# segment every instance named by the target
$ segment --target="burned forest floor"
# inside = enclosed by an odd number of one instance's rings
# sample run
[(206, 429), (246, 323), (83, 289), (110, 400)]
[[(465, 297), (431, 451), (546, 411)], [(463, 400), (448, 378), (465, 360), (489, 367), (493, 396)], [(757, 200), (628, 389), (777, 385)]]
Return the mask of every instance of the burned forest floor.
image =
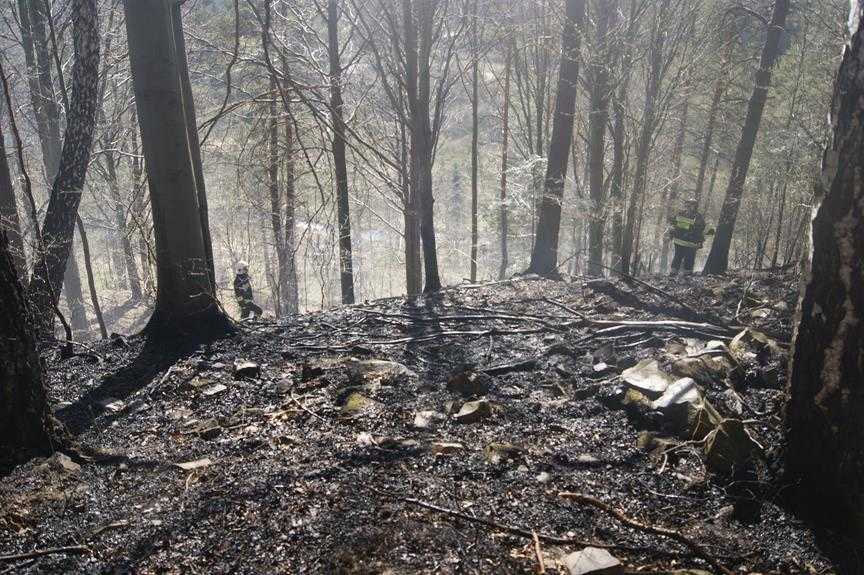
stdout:
[(142, 354), (143, 341), (134, 337), (96, 344), (88, 355), (49, 361), (50, 396), (57, 415), (75, 437), (75, 447), (13, 468), (0, 481), (0, 573), (621, 573), (826, 573), (836, 571), (809, 529), (783, 506), (779, 461), (786, 366), (797, 278), (763, 273), (710, 278), (644, 278), (644, 282), (519, 279), (447, 289), (432, 297), (386, 299), (275, 322), (240, 323), (240, 333), (175, 359)]

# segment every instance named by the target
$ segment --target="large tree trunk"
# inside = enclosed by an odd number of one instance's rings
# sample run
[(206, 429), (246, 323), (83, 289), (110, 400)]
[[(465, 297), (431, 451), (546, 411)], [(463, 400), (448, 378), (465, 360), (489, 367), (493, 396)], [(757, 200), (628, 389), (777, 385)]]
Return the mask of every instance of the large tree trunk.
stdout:
[(20, 458), (23, 450), (46, 454), (50, 452), (56, 442), (53, 437), (52, 420), (47, 402), (47, 394), (43, 383), (41, 362), (38, 354), (27, 302), (12, 258), (9, 252), (9, 245), (5, 233), (0, 232), (0, 307), (3, 311), (0, 316), (0, 355), (3, 359), (3, 367), (0, 371), (0, 448)]
[(596, 20), (596, 39), (595, 48), (591, 56), (590, 75), (590, 102), (588, 156), (589, 180), (589, 190), (592, 206), (589, 216), (588, 269), (588, 276), (603, 276), (603, 244), (605, 221), (605, 190), (604, 183), (605, 161), (605, 142), (606, 128), (609, 116), (611, 55), (609, 37), (609, 28), (610, 20), (617, 11), (617, 0), (600, 0)]
[(57, 303), (71, 249), (77, 212), (80, 201), (92, 146), (98, 90), (99, 39), (96, 0), (75, 0), (72, 5), (73, 32), (75, 51), (75, 61), (72, 73), (72, 100), (67, 115), (67, 122), (58, 172), (54, 181), (42, 231), (44, 251), (38, 254), (28, 292), (38, 333), (45, 337), (50, 334), (54, 308)]
[(812, 225), (812, 246), (800, 307), (800, 318), (794, 341), (786, 416), (787, 442), (785, 458), (786, 477), (794, 487), (794, 501), (807, 515), (859, 545), (864, 537), (864, 428), (861, 424), (861, 414), (864, 409), (864, 324), (860, 319), (864, 313), (864, 196), (862, 175), (864, 150), (864, 28), (859, 23), (864, 15), (864, 3), (853, 4), (853, 19), (857, 28), (844, 54), (835, 85), (832, 112), (833, 138), (825, 151), (821, 176), (824, 196), (816, 209)]
[[(654, 19), (650, 44), (648, 81), (646, 89), (642, 123), (637, 148), (637, 162), (632, 193), (629, 198), (626, 221), (621, 244), (621, 271), (625, 274), (629, 274), (634, 252), (634, 243), (638, 241), (637, 228), (637, 208), (640, 202), (644, 202), (644, 197), (647, 187), (649, 160), (657, 116), (657, 102), (662, 74), (665, 33), (663, 29), (665, 16), (668, 12), (669, 0), (662, 0)], [(641, 224), (641, 214), (638, 214)]]
[(340, 13), (340, 0), (329, 0), (327, 14), (329, 70), (330, 76), (330, 111), (333, 128), (332, 154), (334, 163), (336, 186), (339, 241), (341, 298), (343, 304), (353, 304), (355, 300), (352, 244), (346, 151), (345, 130), (342, 90), (342, 74), (338, 28)]
[(507, 268), (509, 264), (508, 243), (507, 179), (509, 140), (510, 133), (509, 122), (509, 117), (511, 82), (511, 71), (513, 56), (513, 41), (508, 41), (505, 59), (503, 105), (502, 118), (502, 141), (501, 164), (500, 195), (500, 222), (500, 242), (501, 258), (498, 277), (503, 280), (506, 276)]
[(719, 274), (725, 272), (728, 266), (729, 253), (742, 194), (768, 94), (774, 64), (779, 56), (780, 43), (789, 9), (789, 0), (776, 0), (761, 56), (760, 65), (756, 73), (754, 86), (748, 106), (747, 114), (737, 148), (724, 201), (718, 222), (716, 233), (704, 270), (705, 274)]
[(198, 184), (202, 182), (194, 165), (193, 143), (189, 133), (191, 102), (186, 102), (182, 70), (184, 58), (177, 36), (182, 36), (176, 12), (181, 8), (171, 0), (126, 0), (124, 4), (134, 91), (149, 184), (156, 245), (157, 289), (156, 307), (147, 328), (151, 343), (163, 337), (201, 341), (231, 332), (230, 322), (218, 305), (208, 263), (207, 239)]
[(585, 0), (566, 0), (566, 19), (562, 36), (562, 50), (557, 91), (557, 96), (545, 179), (544, 190), (529, 271), (542, 275), (553, 275), (557, 273), (557, 262), (562, 204), (564, 187), (573, 134), (573, 125), (579, 68), (579, 57), (580, 31), (585, 15)]

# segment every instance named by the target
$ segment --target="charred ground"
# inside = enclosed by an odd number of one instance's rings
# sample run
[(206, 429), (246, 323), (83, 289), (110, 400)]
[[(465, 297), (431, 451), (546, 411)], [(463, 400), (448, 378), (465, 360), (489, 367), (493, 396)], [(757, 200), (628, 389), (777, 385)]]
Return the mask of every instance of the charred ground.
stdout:
[[(631, 570), (650, 572), (711, 568), (690, 549), (663, 537), (627, 527), (598, 509), (559, 497), (561, 492), (577, 492), (596, 498), (642, 523), (679, 530), (730, 570), (768, 573), (826, 572), (833, 569), (806, 527), (778, 504), (777, 466), (785, 376), (784, 342), (790, 341), (796, 277), (764, 274), (718, 278), (650, 279), (649, 285), (619, 281), (555, 282), (531, 278), (445, 290), (435, 297), (384, 300), (298, 317), (280, 325), (265, 322), (245, 325), (240, 335), (211, 344), (177, 360), (139, 355), (143, 344), (135, 338), (98, 347), (99, 362), (83, 356), (48, 366), (56, 413), (79, 438), (79, 452), (30, 462), (9, 472), (0, 486), (0, 556), (68, 546), (67, 552), (4, 560), (5, 566), (25, 572), (471, 572), (535, 572), (542, 561), (547, 573), (567, 573), (561, 558), (591, 542), (604, 545)], [(680, 359), (717, 356), (705, 343), (731, 340), (745, 325), (770, 336), (772, 348), (725, 374), (709, 370), (694, 373), (707, 399), (723, 417), (742, 420), (753, 439), (764, 448), (747, 474), (721, 478), (706, 465), (701, 441), (661, 442), (670, 432), (656, 414), (621, 404), (621, 371), (652, 358), (671, 374)], [(678, 324), (629, 324), (625, 322), (711, 321), (707, 327)], [(480, 413), (458, 411), (475, 399)]]

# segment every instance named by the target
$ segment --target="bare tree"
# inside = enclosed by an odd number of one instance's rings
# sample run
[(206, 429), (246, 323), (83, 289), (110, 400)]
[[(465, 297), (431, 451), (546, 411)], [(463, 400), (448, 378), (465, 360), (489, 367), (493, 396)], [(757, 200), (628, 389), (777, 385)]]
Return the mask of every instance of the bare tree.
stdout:
[(579, 67), (580, 30), (585, 18), (585, 0), (566, 0), (566, 18), (562, 35), (562, 48), (555, 111), (539, 220), (536, 228), (534, 246), (528, 271), (542, 275), (552, 275), (557, 273), (557, 259), (563, 194), (568, 162), (573, 135), (573, 123)]
[(748, 104), (747, 113), (736, 151), (715, 237), (703, 271), (707, 274), (720, 274), (727, 270), (731, 243), (741, 199), (769, 90), (773, 67), (780, 54), (780, 43), (789, 10), (789, 0), (776, 0), (755, 78), (753, 90)]

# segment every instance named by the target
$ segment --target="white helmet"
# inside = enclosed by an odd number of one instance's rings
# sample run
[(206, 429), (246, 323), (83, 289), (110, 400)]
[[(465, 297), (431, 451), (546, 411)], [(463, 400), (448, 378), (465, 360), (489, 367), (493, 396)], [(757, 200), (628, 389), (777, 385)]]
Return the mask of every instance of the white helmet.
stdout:
[(241, 274), (248, 273), (249, 266), (247, 262), (242, 260), (235, 265), (235, 270), (237, 274)]

